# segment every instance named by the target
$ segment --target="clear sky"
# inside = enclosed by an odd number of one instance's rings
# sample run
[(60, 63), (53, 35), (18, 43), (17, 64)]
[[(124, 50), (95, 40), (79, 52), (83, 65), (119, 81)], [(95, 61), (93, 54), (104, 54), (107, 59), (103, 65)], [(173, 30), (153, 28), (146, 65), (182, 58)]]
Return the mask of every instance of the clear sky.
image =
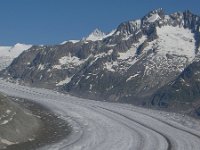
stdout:
[(0, 0), (0, 45), (13, 45), (17, 43), (36, 44), (54, 44), (59, 43), (66, 40), (73, 39), (80, 39), (85, 36), (87, 36), (90, 32), (96, 28), (98, 28), (106, 32), (116, 28), (121, 22), (135, 19), (140, 18), (146, 14), (151, 10), (159, 8), (163, 8), (166, 12), (166, 13), (170, 13), (178, 11), (182, 11), (188, 9), (194, 13), (200, 15), (200, 0)]

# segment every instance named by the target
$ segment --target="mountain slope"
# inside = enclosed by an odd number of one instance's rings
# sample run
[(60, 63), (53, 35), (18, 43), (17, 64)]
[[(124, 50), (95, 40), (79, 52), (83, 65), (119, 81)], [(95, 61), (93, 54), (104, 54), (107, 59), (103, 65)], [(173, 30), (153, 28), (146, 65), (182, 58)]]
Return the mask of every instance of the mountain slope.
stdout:
[(95, 99), (126, 102), (142, 105), (155, 104), (159, 106), (158, 103), (152, 103), (152, 97), (161, 89), (168, 85), (168, 83), (177, 79), (187, 66), (193, 63), (194, 59), (198, 58), (200, 42), (200, 17), (191, 13), (190, 11), (178, 12), (168, 15), (164, 13), (163, 9), (158, 9), (150, 12), (141, 19), (132, 21), (122, 22), (117, 28), (107, 35), (97, 30), (87, 38), (79, 41), (68, 41), (60, 45), (48, 46), (34, 46), (27, 51), (23, 52), (19, 57), (15, 59), (12, 63), (3, 73), (4, 75), (24, 82), (33, 86), (38, 86), (48, 88), (55, 88), (79, 96)]
[(184, 110), (192, 111), (193, 109), (196, 111), (197, 115), (200, 115), (200, 100), (199, 102), (200, 96), (200, 67), (200, 61), (198, 60), (197, 60), (192, 63), (186, 68), (184, 70), (177, 78), (157, 91), (153, 96), (151, 101), (152, 105), (157, 105), (161, 107), (165, 107), (176, 108), (176, 107), (181, 105)]

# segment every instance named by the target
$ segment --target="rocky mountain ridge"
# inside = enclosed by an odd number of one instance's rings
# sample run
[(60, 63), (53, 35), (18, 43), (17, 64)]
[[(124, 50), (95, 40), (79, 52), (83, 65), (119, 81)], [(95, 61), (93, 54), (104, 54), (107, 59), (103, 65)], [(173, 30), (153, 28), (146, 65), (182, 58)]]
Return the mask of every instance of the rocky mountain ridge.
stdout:
[[(150, 12), (141, 19), (121, 23), (118, 27), (109, 34), (105, 34), (97, 30), (92, 35), (85, 39), (78, 41), (68, 41), (60, 45), (48, 46), (35, 46), (24, 52), (17, 58), (12, 63), (7, 69), (3, 71), (4, 76), (14, 79), (22, 81), (29, 85), (50, 88), (55, 88), (61, 91), (70, 93), (75, 95), (93, 99), (125, 102), (148, 106), (154, 105), (160, 107), (171, 108), (173, 103), (164, 97), (162, 93), (170, 95), (174, 91), (171, 83), (176, 83), (188, 72), (187, 68), (193, 65), (199, 57), (200, 35), (200, 16), (194, 14), (189, 11), (178, 12), (168, 15), (166, 15), (163, 9), (158, 9)], [(187, 99), (184, 104), (192, 102)], [(196, 93), (200, 92), (196, 87)], [(198, 101), (198, 94), (195, 101)], [(169, 98), (174, 96), (165, 96)], [(196, 84), (196, 80), (192, 82)], [(179, 98), (181, 102), (181, 94)], [(184, 88), (187, 85), (183, 84)], [(198, 73), (198, 67), (196, 69)], [(193, 88), (193, 84), (190, 86)]]

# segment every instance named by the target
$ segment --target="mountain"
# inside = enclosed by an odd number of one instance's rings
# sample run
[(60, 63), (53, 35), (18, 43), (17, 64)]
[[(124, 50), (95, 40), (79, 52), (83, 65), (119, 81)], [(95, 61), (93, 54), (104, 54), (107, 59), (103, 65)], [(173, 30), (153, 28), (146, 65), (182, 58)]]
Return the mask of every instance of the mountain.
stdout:
[[(114, 30), (108, 33), (107, 34), (96, 28), (93, 32), (92, 32), (86, 37), (82, 38), (82, 41), (86, 41), (84, 42), (91, 41), (96, 41), (101, 40), (105, 38), (110, 36), (111, 35), (116, 31)], [(61, 43), (61, 45), (66, 44), (68, 42), (76, 43), (81, 41), (79, 40), (67, 40), (69, 41), (65, 41)]]
[(95, 29), (89, 36), (84, 39), (87, 41), (91, 41), (89, 40), (94, 41), (101, 40), (106, 37), (106, 34), (98, 29)]
[(32, 45), (28, 45), (17, 43), (16, 45), (12, 46), (0, 46), (0, 70), (4, 69), (5, 68), (10, 65), (10, 64), (13, 60), (13, 59), (17, 57), (25, 50), (29, 49)]
[(116, 30), (115, 29), (108, 33), (105, 33), (98, 29), (96, 29), (91, 33), (90, 33), (88, 37), (84, 38), (83, 39), (83, 40), (88, 41), (96, 41), (104, 39), (112, 35), (113, 35)]
[[(200, 43), (200, 16), (196, 15), (189, 11), (177, 12), (167, 15), (162, 8), (150, 12), (140, 19), (123, 22), (114, 30), (107, 35), (99, 30), (96, 30), (86, 38), (75, 42), (69, 41), (59, 45), (49, 46), (34, 46), (17, 57), (7, 69), (1, 73), (10, 78), (16, 79), (32, 86), (36, 86), (48, 88), (53, 88), (64, 92), (68, 92), (74, 95), (92, 99), (132, 103), (138, 105), (160, 107), (169, 109), (173, 108), (177, 99), (175, 98), (169, 100), (168, 97), (174, 97), (174, 86), (180, 86), (179, 81), (187, 74), (187, 70), (195, 64), (199, 57)], [(181, 93), (178, 98), (181, 104), (175, 105), (181, 109), (189, 103), (191, 106), (191, 101), (185, 101), (181, 98), (185, 95)], [(193, 101), (198, 104), (198, 87)], [(192, 76), (191, 86), (196, 86), (196, 81)], [(188, 88), (183, 87), (183, 92), (187, 92)], [(162, 96), (167, 94), (171, 96)], [(198, 66), (196, 70), (198, 73)]]

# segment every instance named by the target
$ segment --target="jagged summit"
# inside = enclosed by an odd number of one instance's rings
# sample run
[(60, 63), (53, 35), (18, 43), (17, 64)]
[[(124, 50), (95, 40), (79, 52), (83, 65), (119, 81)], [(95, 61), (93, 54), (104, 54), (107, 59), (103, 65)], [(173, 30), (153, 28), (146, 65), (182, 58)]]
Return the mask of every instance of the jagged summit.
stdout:
[[(70, 40), (62, 42), (61, 45), (65, 44), (68, 42), (76, 43), (82, 41), (98, 41), (106, 38), (114, 34), (115, 32), (115, 35), (120, 35), (124, 37), (125, 38), (129, 38), (129, 35), (132, 34), (137, 34), (141, 32), (141, 31), (146, 34), (150, 34), (156, 30), (152, 28), (154, 28), (158, 26), (162, 26), (166, 25), (177, 26), (177, 25), (182, 26), (185, 28), (191, 28), (191, 19), (196, 17), (196, 21), (198, 22), (199, 21), (199, 17), (193, 14), (191, 11), (187, 10), (183, 12), (178, 11), (174, 13), (170, 14), (165, 14), (165, 12), (163, 8), (159, 8), (154, 10), (153, 10), (148, 13), (143, 17), (140, 19), (128, 21), (121, 23), (117, 28), (117, 29), (109, 33), (106, 33), (97, 28), (86, 37), (82, 38), (82, 40)], [(198, 28), (198, 26), (197, 26), (194, 28)], [(199, 30), (200, 32), (200, 29), (198, 29)]]
[(163, 18), (164, 18), (165, 14), (164, 10), (161, 8), (157, 9), (156, 9), (152, 11), (151, 11), (141, 19), (143, 20), (141, 21), (145, 22), (152, 23)]
[(89, 34), (89, 36), (84, 39), (88, 41), (93, 41), (102, 40), (106, 35), (107, 34), (103, 32), (97, 28), (93, 31), (93, 32)]

